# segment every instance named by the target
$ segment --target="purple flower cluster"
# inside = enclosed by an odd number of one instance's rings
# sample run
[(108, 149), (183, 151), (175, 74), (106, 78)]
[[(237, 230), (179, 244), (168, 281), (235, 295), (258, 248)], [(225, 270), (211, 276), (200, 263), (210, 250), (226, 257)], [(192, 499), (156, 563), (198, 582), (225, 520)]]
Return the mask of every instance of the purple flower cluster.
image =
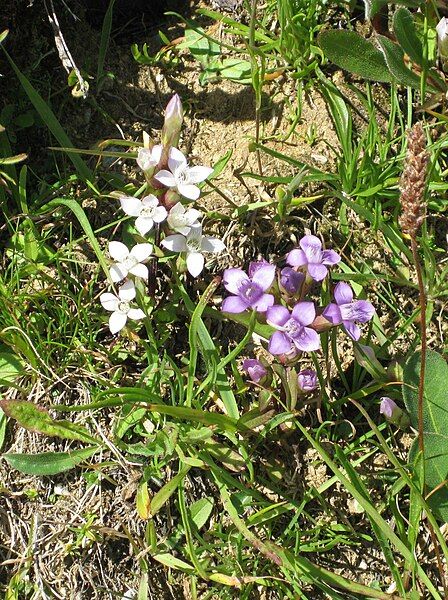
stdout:
[[(365, 323), (373, 317), (375, 311), (371, 303), (365, 300), (354, 300), (353, 291), (347, 283), (341, 282), (334, 289), (334, 301), (325, 307), (317, 308), (313, 302), (306, 299), (306, 295), (313, 281), (321, 281), (327, 276), (329, 267), (338, 263), (342, 259), (334, 250), (323, 250), (321, 241), (313, 235), (306, 235), (299, 242), (299, 247), (288, 253), (286, 260), (289, 266), (283, 268), (277, 276), (275, 266), (263, 260), (250, 263), (248, 273), (239, 268), (229, 268), (223, 272), (223, 285), (231, 295), (223, 300), (221, 311), (232, 314), (239, 314), (249, 310), (259, 312), (260, 318), (276, 329), (268, 341), (268, 349), (271, 354), (279, 357), (281, 361), (290, 361), (298, 357), (301, 352), (314, 352), (320, 349), (320, 332), (335, 326), (342, 325), (349, 336), (355, 341), (360, 338), (361, 330), (356, 323)], [(260, 381), (262, 370), (257, 362), (247, 363), (244, 368), (253, 381)]]

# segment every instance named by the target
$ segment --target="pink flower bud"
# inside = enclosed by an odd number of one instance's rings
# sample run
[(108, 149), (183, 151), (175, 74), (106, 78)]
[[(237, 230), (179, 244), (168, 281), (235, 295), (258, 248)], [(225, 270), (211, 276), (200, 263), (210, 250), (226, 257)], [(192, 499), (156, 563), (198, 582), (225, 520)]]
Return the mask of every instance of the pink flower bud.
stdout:
[(259, 383), (265, 378), (267, 374), (267, 370), (263, 364), (259, 360), (255, 359), (244, 359), (242, 366), (243, 370), (248, 374), (250, 379), (255, 383)]
[(179, 96), (176, 93), (169, 102), (165, 110), (165, 119), (162, 131), (161, 138), (163, 146), (178, 146), (183, 119), (183, 110), (181, 101)]
[(400, 429), (406, 429), (409, 425), (409, 417), (391, 398), (387, 397), (382, 397), (380, 405), (380, 414), (382, 414), (388, 422), (400, 427)]
[(309, 369), (305, 369), (298, 374), (298, 380), (299, 386), (301, 391), (306, 393), (315, 390), (318, 386), (318, 379), (316, 371)]

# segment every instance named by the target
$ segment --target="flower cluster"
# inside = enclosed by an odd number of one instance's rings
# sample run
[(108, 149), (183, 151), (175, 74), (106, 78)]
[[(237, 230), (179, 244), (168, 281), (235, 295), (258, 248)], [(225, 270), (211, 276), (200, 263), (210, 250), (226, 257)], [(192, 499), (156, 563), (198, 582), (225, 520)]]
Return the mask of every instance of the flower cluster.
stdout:
[[(324, 250), (318, 237), (306, 234), (299, 242), (299, 247), (292, 250), (286, 256), (287, 265), (278, 274), (276, 267), (263, 260), (251, 263), (247, 274), (240, 268), (229, 268), (223, 272), (223, 285), (231, 295), (223, 300), (222, 311), (229, 314), (242, 313), (248, 310), (257, 311), (258, 318), (272, 326), (275, 330), (268, 341), (267, 350), (282, 363), (290, 363), (295, 360), (304, 352), (314, 352), (320, 349), (320, 332), (341, 325), (349, 336), (355, 341), (360, 340), (361, 330), (358, 325), (368, 322), (374, 315), (374, 306), (367, 300), (355, 300), (351, 287), (345, 282), (338, 283), (333, 290), (334, 301), (324, 307), (318, 307), (306, 296), (315, 282), (321, 283), (327, 276), (330, 267), (339, 263), (342, 258), (333, 250)], [(252, 381), (258, 383), (263, 380), (263, 365), (246, 362), (243, 366)], [(317, 385), (314, 379), (311, 387), (305, 369), (298, 384), (301, 389), (314, 389)]]
[(127, 319), (136, 320), (144, 318), (145, 314), (141, 309), (131, 307), (131, 303), (137, 296), (135, 283), (137, 279), (148, 281), (151, 273), (145, 263), (155, 261), (154, 246), (160, 246), (159, 253), (164, 249), (178, 254), (182, 257), (191, 276), (196, 277), (202, 272), (205, 262), (204, 253), (221, 253), (226, 247), (221, 240), (203, 234), (201, 220), (202, 214), (199, 210), (184, 206), (189, 202), (197, 200), (201, 193), (199, 184), (205, 181), (213, 172), (212, 168), (204, 166), (189, 166), (187, 159), (177, 147), (183, 119), (183, 109), (179, 98), (176, 94), (168, 103), (165, 113), (165, 120), (161, 135), (162, 143), (138, 149), (137, 164), (145, 176), (146, 188), (142, 198), (124, 195), (119, 198), (123, 213), (135, 219), (134, 227), (141, 239), (130, 249), (121, 241), (111, 241), (107, 250), (113, 262), (110, 267), (110, 278), (113, 283), (123, 282), (116, 294), (105, 293), (100, 296), (101, 305), (112, 313), (109, 320), (110, 332), (115, 334), (125, 326)]

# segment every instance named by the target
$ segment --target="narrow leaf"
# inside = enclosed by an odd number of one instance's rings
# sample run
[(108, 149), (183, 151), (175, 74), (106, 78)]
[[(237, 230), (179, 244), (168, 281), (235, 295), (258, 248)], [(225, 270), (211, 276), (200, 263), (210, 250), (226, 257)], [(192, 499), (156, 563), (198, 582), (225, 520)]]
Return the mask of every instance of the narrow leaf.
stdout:
[(20, 454), (12, 453), (4, 454), (3, 457), (11, 467), (25, 474), (39, 476), (54, 475), (73, 468), (91, 456), (98, 450), (98, 446), (95, 446), (69, 452), (47, 452), (36, 454)]

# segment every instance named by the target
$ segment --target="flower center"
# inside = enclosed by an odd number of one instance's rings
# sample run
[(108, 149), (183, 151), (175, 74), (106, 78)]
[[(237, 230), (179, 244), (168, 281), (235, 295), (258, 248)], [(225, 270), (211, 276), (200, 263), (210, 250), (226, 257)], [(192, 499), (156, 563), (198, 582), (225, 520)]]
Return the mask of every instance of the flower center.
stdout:
[(191, 238), (187, 240), (187, 246), (189, 251), (192, 252), (201, 252), (201, 240), (198, 238)]
[(120, 301), (119, 305), (118, 306), (118, 311), (123, 314), (128, 314), (129, 310), (130, 310), (130, 306), (129, 302), (125, 301)]
[(140, 216), (144, 218), (152, 218), (154, 213), (155, 208), (150, 206), (143, 206), (140, 212)]
[(138, 260), (133, 256), (132, 255), (128, 255), (121, 263), (124, 268), (128, 271), (138, 264)]
[(250, 305), (255, 302), (261, 297), (263, 293), (259, 286), (255, 283), (246, 281), (241, 284), (239, 288), (239, 293), (240, 297)]
[(291, 337), (294, 338), (300, 338), (300, 337), (303, 333), (303, 327), (298, 321), (293, 318), (290, 318), (285, 324), (283, 327), (285, 332)]
[(176, 172), (176, 176), (177, 184), (180, 185), (185, 185), (189, 183), (189, 175), (187, 169), (183, 169)]

